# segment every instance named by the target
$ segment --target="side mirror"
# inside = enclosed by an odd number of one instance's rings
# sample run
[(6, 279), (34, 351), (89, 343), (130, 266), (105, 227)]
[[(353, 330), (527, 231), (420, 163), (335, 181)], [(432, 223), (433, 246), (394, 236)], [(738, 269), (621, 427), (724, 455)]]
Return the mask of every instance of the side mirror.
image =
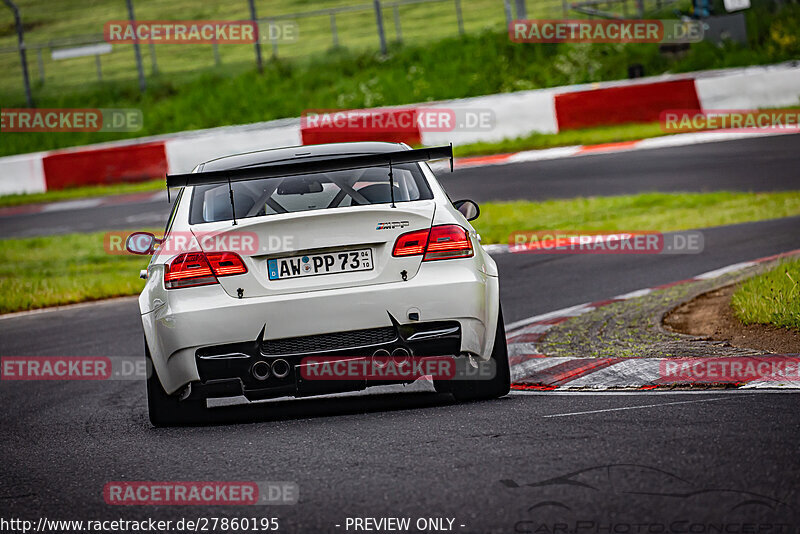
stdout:
[(151, 254), (157, 241), (154, 235), (148, 232), (134, 232), (127, 237), (126, 244), (126, 250), (134, 254), (144, 255)]
[(453, 203), (453, 206), (469, 221), (477, 219), (480, 214), (480, 210), (478, 205), (474, 201), (466, 199), (467, 200), (460, 200)]

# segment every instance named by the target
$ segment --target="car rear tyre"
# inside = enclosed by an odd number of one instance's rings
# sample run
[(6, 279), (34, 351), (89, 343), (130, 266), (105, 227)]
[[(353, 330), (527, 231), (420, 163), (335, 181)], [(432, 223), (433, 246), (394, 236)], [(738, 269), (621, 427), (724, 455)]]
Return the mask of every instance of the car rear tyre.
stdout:
[(149, 373), (147, 380), (147, 394), (149, 417), (152, 424), (157, 427), (173, 426), (198, 423), (202, 422), (206, 409), (204, 400), (181, 400), (176, 396), (167, 394), (163, 388), (153, 366), (149, 349), (145, 339), (145, 356)]
[[(498, 398), (508, 394), (510, 387), (510, 371), (502, 310), (499, 310), (495, 339), (490, 361), (478, 363), (479, 369), (471, 372), (481, 377), (480, 367), (489, 367), (494, 364), (495, 370), (494, 376), (490, 379), (459, 380), (439, 381), (435, 383), (437, 391), (448, 391), (459, 401), (467, 401), (484, 400)], [(459, 358), (459, 369), (470, 364), (463, 358)]]

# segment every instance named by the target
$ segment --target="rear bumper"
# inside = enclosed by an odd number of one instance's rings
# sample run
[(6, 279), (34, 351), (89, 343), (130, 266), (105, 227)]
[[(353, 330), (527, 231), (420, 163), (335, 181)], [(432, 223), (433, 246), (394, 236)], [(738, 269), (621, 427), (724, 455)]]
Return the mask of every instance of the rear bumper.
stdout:
[(364, 377), (343, 377), (347, 380), (316, 380), (310, 372), (303, 373), (303, 366), (313, 366), (313, 362), (359, 359), (371, 364), (374, 356), (381, 356), (377, 360), (384, 365), (391, 361), (404, 366), (414, 357), (438, 356), (451, 356), (459, 353), (461, 340), (460, 324), (456, 321), (416, 323), (368, 330), (288, 339), (277, 342), (257, 340), (249, 342), (203, 347), (196, 351), (195, 358), (200, 380), (192, 384), (191, 395), (196, 398), (243, 395), (251, 400), (287, 396), (301, 397), (334, 392), (360, 390), (372, 385), (397, 382), (368, 380)]
[[(498, 279), (475, 268), (474, 259), (426, 263), (411, 280), (370, 286), (316, 291), (293, 294), (240, 299), (232, 298), (218, 285), (160, 292), (167, 300), (153, 311), (142, 315), (145, 334), (156, 371), (165, 391), (172, 394), (190, 383), (200, 384), (203, 378), (198, 363), (198, 351), (229, 344), (253, 343), (262, 337), (266, 341), (313, 335), (393, 326), (392, 317), (401, 325), (446, 321), (456, 321), (460, 331), (459, 352), (468, 352), (487, 359), (493, 346), (499, 299)], [(150, 303), (140, 302), (148, 296), (144, 292), (139, 302), (142, 309), (150, 309)], [(419, 313), (418, 322), (408, 318), (411, 311)], [(255, 360), (239, 363), (252, 365)]]

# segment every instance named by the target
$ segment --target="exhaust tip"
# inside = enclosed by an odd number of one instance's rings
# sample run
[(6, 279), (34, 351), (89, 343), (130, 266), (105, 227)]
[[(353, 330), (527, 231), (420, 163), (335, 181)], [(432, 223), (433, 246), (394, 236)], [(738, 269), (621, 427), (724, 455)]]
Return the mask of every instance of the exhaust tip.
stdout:
[(289, 364), (286, 360), (282, 359), (276, 359), (272, 364), (272, 371), (273, 375), (277, 378), (284, 378), (289, 375), (291, 369)]
[(396, 365), (399, 366), (409, 363), (411, 354), (410, 354), (409, 350), (404, 347), (398, 347), (392, 351), (391, 355)]
[(269, 377), (270, 373), (270, 366), (264, 361), (258, 361), (251, 367), (251, 373), (254, 378), (261, 381), (265, 380)]
[(374, 363), (379, 367), (384, 367), (388, 364), (388, 359), (391, 355), (389, 351), (385, 349), (378, 349), (373, 353)]

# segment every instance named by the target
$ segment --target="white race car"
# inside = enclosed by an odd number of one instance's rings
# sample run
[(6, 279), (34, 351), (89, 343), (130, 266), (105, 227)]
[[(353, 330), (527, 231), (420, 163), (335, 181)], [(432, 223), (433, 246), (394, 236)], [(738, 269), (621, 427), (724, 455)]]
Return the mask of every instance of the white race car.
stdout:
[(363, 389), (370, 385), (414, 381), (409, 379), (383, 381), (350, 376), (329, 380), (311, 380), (305, 366), (311, 357), (375, 360), (382, 358), (401, 365), (416, 358), (446, 357), (459, 369), (456, 377), (433, 379), (437, 391), (448, 392), (460, 400), (497, 398), (509, 392), (510, 373), (500, 304), (497, 265), (481, 246), (479, 237), (469, 222), (480, 213), (473, 201), (451, 202), (425, 161), (449, 157), (452, 169), (452, 146), (412, 150), (405, 144), (363, 142), (293, 147), (228, 156), (202, 163), (190, 174), (167, 176), (167, 186), (180, 188), (162, 240), (140, 231), (127, 238), (128, 251), (154, 255), (144, 276), (147, 281), (139, 300), (147, 359), (153, 363), (147, 385), (149, 416), (155, 426), (195, 422), (206, 412), (206, 399), (240, 396), (253, 400), (291, 396), (299, 397)]

